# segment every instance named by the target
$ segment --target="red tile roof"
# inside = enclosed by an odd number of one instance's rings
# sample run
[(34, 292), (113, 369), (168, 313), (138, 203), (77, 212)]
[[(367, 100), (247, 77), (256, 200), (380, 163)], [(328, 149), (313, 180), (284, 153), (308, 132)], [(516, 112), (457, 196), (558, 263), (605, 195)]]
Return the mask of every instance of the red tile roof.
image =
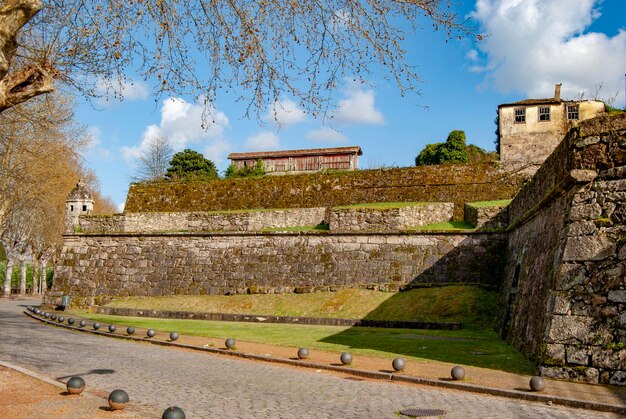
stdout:
[(356, 153), (358, 155), (362, 155), (362, 149), (358, 146), (348, 146), (346, 147), (325, 148), (292, 150), (270, 151), (234, 153), (229, 154), (227, 158), (233, 160), (265, 158), (288, 157), (318, 155), (325, 155), (348, 154)]

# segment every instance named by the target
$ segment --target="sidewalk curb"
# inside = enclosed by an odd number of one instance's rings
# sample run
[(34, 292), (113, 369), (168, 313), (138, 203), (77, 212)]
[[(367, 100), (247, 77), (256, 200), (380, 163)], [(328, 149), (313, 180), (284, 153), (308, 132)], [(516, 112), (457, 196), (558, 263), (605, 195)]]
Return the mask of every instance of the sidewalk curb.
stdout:
[(17, 365), (6, 362), (7, 361), (0, 360), (0, 366), (17, 371), (38, 380), (43, 381), (60, 389), (66, 390), (66, 385), (58, 381), (54, 380), (42, 375)]
[(275, 363), (299, 367), (339, 372), (359, 377), (424, 385), (490, 395), (514, 399), (537, 402), (582, 409), (626, 415), (626, 406), (580, 400), (550, 395), (545, 395), (529, 392), (488, 387), (471, 384), (417, 377), (399, 374), (355, 369), (347, 367), (324, 364), (298, 360), (279, 358), (264, 355), (248, 354), (225, 349), (203, 347), (141, 337), (123, 335), (72, 326), (42, 318), (28, 311), (23, 311), (26, 315), (34, 319), (50, 325), (81, 332), (163, 346), (171, 346), (198, 351), (232, 356), (251, 360)]

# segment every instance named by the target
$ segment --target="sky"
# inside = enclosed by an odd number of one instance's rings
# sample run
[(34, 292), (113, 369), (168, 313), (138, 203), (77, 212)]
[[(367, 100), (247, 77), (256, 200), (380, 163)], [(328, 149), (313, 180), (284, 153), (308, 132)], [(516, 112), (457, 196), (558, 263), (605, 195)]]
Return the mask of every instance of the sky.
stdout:
[(91, 144), (84, 154), (85, 165), (94, 170), (99, 179), (102, 194), (110, 196), (122, 212), (129, 185), (137, 175), (136, 159), (155, 137), (163, 135), (169, 138), (175, 151), (191, 148), (200, 152), (215, 163), (220, 174), (228, 167), (227, 155), (232, 152), (297, 149), (359, 145), (364, 152), (358, 164), (360, 169), (413, 166), (415, 157), (426, 144), (444, 141), (451, 130), (465, 130), (468, 142), (489, 150), (495, 150), (495, 120), (498, 105), (528, 98), (553, 97), (555, 83), (563, 83), (561, 96), (566, 99), (598, 97), (612, 102), (615, 107), (624, 108), (626, 63), (626, 2), (622, 0), (458, 0), (458, 13), (471, 19), (485, 37), (483, 41), (446, 40), (444, 34), (432, 31), (428, 25), (409, 38), (404, 45), (422, 80), (419, 86), (421, 96), (403, 99), (395, 86), (373, 73), (365, 85), (348, 80), (336, 91), (332, 127), (304, 113), (292, 98), (283, 96), (275, 109), (268, 109), (261, 119), (244, 117), (245, 109), (234, 97), (220, 96), (212, 106), (214, 123), (204, 129), (202, 125), (203, 105), (189, 97), (165, 97), (156, 103), (148, 85), (140, 81), (124, 85), (122, 102), (112, 99), (95, 104), (79, 103), (76, 112), (77, 120), (87, 126), (92, 138)]

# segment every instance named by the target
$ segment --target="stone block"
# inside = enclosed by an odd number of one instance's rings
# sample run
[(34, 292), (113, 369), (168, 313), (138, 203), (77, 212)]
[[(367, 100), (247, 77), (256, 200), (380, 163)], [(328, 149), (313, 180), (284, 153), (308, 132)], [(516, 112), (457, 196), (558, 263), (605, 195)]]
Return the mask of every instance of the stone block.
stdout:
[(616, 249), (616, 245), (612, 240), (605, 236), (585, 236), (583, 237), (572, 237), (568, 238), (566, 244), (563, 256), (563, 261), (596, 261), (603, 260), (615, 253)]
[(596, 368), (583, 367), (581, 366), (572, 368), (566, 367), (541, 367), (540, 372), (543, 377), (568, 380), (590, 383), (599, 383), (599, 372)]
[(582, 343), (587, 343), (591, 339), (594, 332), (594, 319), (590, 317), (580, 316), (567, 316), (555, 315), (552, 320), (548, 335), (549, 338), (552, 343), (569, 343), (573, 344)]
[(570, 314), (570, 300), (568, 297), (560, 296), (556, 295), (554, 299), (554, 307), (553, 311), (555, 314), (566, 315)]
[(586, 348), (581, 348), (574, 346), (566, 346), (566, 360), (568, 364), (584, 365), (588, 365), (589, 357), (589, 350)]
[(557, 290), (563, 290), (567, 291), (587, 281), (587, 271), (584, 265), (580, 264), (566, 263), (561, 265), (560, 271), (558, 277)]
[(565, 345), (559, 344), (547, 344), (545, 348), (544, 359), (546, 364), (555, 365), (565, 365)]
[(596, 346), (592, 348), (591, 355), (592, 353), (592, 365), (595, 367), (609, 369), (626, 369), (626, 349), (614, 350)]
[(572, 221), (593, 220), (599, 217), (602, 213), (602, 209), (599, 204), (595, 202), (591, 204), (573, 206), (570, 211), (569, 218)]
[(584, 236), (593, 234), (596, 230), (596, 227), (593, 221), (578, 221), (574, 222), (567, 226), (567, 236)]
[(612, 375), (610, 379), (609, 384), (618, 385), (622, 385), (622, 386), (626, 385), (626, 371), (617, 371)]
[(613, 290), (608, 292), (608, 300), (611, 302), (626, 303), (626, 290)]
[(622, 191), (626, 190), (626, 179), (617, 179), (619, 180), (600, 181), (594, 182), (593, 187), (594, 190), (602, 192), (609, 192)]

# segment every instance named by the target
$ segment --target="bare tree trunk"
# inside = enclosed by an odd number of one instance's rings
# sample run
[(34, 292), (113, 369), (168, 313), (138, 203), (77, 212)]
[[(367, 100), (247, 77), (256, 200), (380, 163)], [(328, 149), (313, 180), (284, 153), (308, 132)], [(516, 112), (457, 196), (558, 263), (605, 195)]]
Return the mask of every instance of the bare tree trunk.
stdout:
[(32, 294), (34, 295), (38, 294), (39, 272), (39, 264), (36, 258), (33, 257), (32, 263), (33, 263), (32, 285)]
[(5, 275), (3, 294), (6, 296), (10, 296), (11, 290), (11, 281), (13, 266), (13, 261), (11, 258), (7, 257), (7, 261)]
[(46, 265), (47, 265), (46, 261), (42, 261), (41, 264), (40, 274), (41, 290), (41, 295), (45, 294), (47, 290), (47, 286), (46, 279), (47, 269)]
[(20, 287), (20, 292), (19, 290), (20, 295), (25, 295), (26, 293), (26, 284), (27, 270), (27, 266), (26, 261), (21, 260), (23, 261), (20, 261), (21, 265)]

